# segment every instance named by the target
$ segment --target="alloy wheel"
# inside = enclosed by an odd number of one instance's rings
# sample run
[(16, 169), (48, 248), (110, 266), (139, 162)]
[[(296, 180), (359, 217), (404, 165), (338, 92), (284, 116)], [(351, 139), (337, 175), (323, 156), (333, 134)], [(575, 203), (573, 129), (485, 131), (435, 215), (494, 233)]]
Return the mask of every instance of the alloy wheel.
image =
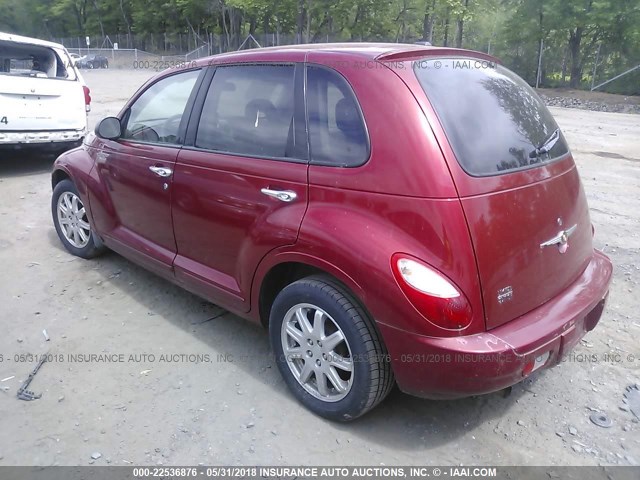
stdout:
[(89, 243), (91, 236), (91, 232), (85, 208), (79, 197), (72, 192), (66, 191), (59, 196), (57, 204), (57, 217), (60, 228), (65, 238), (72, 246), (80, 249), (85, 247)]
[(343, 331), (329, 314), (320, 308), (311, 304), (302, 303), (294, 306), (286, 313), (281, 329), (281, 341), (286, 362), (294, 377), (305, 390), (317, 399), (327, 402), (336, 402), (344, 398), (350, 391), (353, 383), (354, 367), (350, 346)]

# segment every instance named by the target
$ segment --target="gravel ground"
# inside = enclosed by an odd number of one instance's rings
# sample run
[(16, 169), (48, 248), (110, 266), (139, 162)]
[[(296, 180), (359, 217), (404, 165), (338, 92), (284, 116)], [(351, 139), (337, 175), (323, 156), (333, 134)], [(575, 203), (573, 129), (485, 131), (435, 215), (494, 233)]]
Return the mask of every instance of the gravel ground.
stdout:
[[(49, 207), (51, 157), (3, 156), (0, 162), (0, 266), (0, 319), (2, 323), (0, 377), (0, 388), (0, 465), (255, 464), (446, 464), (553, 465), (638, 464), (640, 460), (640, 424), (623, 402), (625, 387), (640, 381), (640, 152), (640, 116), (559, 108), (551, 108), (571, 144), (583, 178), (596, 230), (596, 246), (605, 250), (616, 266), (609, 305), (597, 330), (589, 333), (567, 361), (554, 369), (542, 371), (513, 388), (511, 395), (500, 393), (455, 401), (424, 401), (395, 391), (376, 410), (351, 424), (335, 424), (311, 415), (290, 396), (271, 359), (266, 331), (232, 315), (217, 316), (219, 309), (111, 253), (90, 262), (75, 258), (64, 252), (52, 226)], [(151, 72), (93, 71), (85, 73), (94, 100), (91, 121), (116, 112)], [(15, 392), (34, 366), (28, 354), (52, 353), (55, 361), (45, 363), (30, 388), (43, 396), (34, 402), (17, 401)], [(593, 412), (604, 412), (614, 423), (610, 428), (599, 428), (588, 419)], [(110, 354), (117, 363), (91, 361), (90, 354)]]
[(640, 114), (640, 96), (628, 96), (612, 94), (597, 91), (593, 92), (589, 91), (568, 89), (539, 89), (537, 90), (548, 106), (552, 106), (570, 108), (575, 108), (594, 111), (621, 113), (631, 113)]
[(549, 96), (542, 93), (541, 95), (546, 105), (555, 107), (572, 108), (594, 111), (618, 113), (640, 114), (640, 105), (638, 105), (627, 103), (617, 103), (613, 104), (591, 100), (586, 100), (573, 96)]

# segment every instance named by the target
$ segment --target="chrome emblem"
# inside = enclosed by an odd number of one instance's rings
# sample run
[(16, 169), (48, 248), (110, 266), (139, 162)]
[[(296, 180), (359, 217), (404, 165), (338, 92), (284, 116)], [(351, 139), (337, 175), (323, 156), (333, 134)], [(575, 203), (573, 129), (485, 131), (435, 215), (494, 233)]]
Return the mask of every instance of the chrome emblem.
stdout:
[(550, 246), (557, 245), (560, 253), (563, 254), (567, 251), (569, 246), (568, 242), (569, 238), (574, 232), (578, 228), (576, 223), (575, 225), (565, 230), (561, 231), (554, 237), (540, 244), (540, 249)]

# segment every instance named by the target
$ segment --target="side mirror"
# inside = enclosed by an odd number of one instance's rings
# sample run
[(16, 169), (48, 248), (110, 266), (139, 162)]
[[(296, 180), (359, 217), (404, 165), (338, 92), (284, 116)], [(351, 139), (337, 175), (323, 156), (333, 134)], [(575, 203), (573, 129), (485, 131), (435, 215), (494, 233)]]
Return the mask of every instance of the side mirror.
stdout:
[(114, 140), (120, 137), (122, 133), (122, 129), (121, 124), (119, 119), (115, 117), (106, 117), (99, 122), (96, 127), (95, 132), (98, 137), (105, 139)]

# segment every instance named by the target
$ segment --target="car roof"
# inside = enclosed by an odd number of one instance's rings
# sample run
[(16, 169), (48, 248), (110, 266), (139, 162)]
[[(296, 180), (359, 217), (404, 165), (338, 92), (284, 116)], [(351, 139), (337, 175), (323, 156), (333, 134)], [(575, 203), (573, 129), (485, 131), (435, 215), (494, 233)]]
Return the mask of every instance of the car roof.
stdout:
[(57, 43), (43, 40), (35, 38), (22, 36), (4, 32), (0, 32), (0, 41), (7, 41), (19, 43), (35, 45), (48, 47), (53, 48), (62, 49), (66, 48), (61, 44)]
[(285, 58), (293, 56), (298, 56), (310, 53), (325, 53), (329, 55), (338, 53), (362, 60), (399, 60), (426, 55), (451, 55), (476, 57), (498, 62), (496, 58), (483, 53), (469, 50), (453, 48), (428, 46), (415, 44), (389, 43), (330, 43), (291, 45), (261, 48), (224, 53), (197, 60), (195, 63), (199, 65), (205, 65), (211, 62), (222, 63), (270, 60), (279, 57)]

